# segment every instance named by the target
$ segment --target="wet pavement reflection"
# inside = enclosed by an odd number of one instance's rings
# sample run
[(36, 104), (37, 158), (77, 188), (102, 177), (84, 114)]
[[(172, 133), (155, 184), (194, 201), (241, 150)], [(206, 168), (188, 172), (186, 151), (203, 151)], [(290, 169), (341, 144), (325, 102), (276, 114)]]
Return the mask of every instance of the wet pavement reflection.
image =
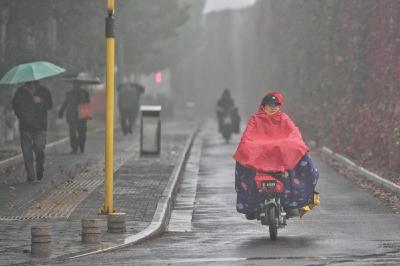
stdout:
[(256, 221), (246, 220), (244, 216), (236, 212), (235, 206), (234, 173), (234, 162), (231, 157), (239, 140), (237, 136), (227, 145), (217, 132), (216, 127), (212, 124), (205, 128), (198, 178), (197, 191), (194, 204), (191, 231), (185, 232), (166, 232), (160, 237), (135, 246), (93, 257), (87, 257), (65, 263), (71, 265), (90, 265), (95, 261), (104, 265), (132, 264), (137, 265), (288, 265), (369, 265), (377, 264), (400, 265), (400, 215), (392, 213), (378, 200), (335, 172), (320, 160), (316, 154), (312, 153), (321, 174), (317, 189), (321, 194), (321, 203), (318, 208), (305, 215), (304, 219), (294, 218), (288, 220), (288, 226), (279, 231), (278, 241), (270, 241), (267, 228)]

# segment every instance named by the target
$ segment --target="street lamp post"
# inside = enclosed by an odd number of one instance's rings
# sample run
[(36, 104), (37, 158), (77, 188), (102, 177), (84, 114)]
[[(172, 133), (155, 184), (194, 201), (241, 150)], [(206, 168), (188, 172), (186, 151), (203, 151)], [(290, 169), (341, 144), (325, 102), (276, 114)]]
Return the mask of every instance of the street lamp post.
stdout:
[(113, 172), (114, 132), (114, 97), (115, 75), (114, 69), (115, 65), (115, 38), (114, 23), (115, 19), (114, 15), (115, 11), (115, 0), (107, 0), (107, 8), (108, 16), (106, 19), (106, 119), (105, 142), (105, 176), (104, 199), (104, 207), (99, 211), (103, 214), (109, 214), (116, 211), (113, 207)]

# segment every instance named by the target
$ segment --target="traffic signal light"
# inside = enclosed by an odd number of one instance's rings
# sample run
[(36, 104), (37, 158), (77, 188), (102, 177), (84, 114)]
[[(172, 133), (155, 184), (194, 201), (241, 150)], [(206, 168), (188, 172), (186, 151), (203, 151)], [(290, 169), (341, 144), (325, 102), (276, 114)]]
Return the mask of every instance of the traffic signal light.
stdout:
[(160, 71), (156, 72), (155, 77), (155, 81), (158, 85), (159, 84), (161, 83), (163, 79), (162, 73), (163, 72)]

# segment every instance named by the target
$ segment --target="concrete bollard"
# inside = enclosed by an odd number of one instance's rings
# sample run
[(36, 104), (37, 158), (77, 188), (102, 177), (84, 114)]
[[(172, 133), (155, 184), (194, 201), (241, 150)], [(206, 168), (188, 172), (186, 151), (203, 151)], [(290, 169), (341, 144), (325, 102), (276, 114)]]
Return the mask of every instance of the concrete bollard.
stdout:
[(113, 214), (109, 214), (107, 219), (108, 231), (110, 233), (122, 233), (126, 232), (126, 213), (111, 213)]
[(92, 244), (99, 243), (101, 239), (101, 230), (102, 220), (100, 219), (82, 219), (82, 227), (81, 238), (83, 243), (88, 243)]
[(42, 257), (46, 257), (50, 256), (51, 252), (51, 226), (47, 225), (43, 225), (41, 226), (32, 226), (31, 229), (31, 254), (34, 256)]

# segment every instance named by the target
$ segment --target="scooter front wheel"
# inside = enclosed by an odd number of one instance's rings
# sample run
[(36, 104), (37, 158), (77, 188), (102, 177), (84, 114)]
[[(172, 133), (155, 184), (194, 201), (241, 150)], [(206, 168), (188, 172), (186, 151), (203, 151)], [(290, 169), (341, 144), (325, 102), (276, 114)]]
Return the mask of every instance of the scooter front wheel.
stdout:
[(267, 207), (266, 211), (266, 215), (268, 218), (269, 230), (270, 238), (271, 240), (275, 240), (277, 239), (278, 231), (278, 224), (276, 216), (276, 208), (274, 205), (270, 205), (272, 206)]

